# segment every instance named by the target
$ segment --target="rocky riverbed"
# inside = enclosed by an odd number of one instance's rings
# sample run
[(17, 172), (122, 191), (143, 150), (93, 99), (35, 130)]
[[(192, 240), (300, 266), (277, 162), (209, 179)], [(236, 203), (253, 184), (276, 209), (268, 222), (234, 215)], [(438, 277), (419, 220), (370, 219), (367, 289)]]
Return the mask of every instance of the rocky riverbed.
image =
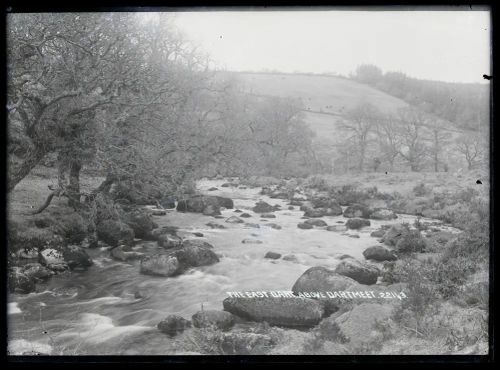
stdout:
[[(372, 216), (368, 218), (363, 207), (335, 205), (318, 194), (310, 204), (311, 195), (302, 193), (284, 196), (260, 187), (239, 186), (226, 180), (203, 180), (198, 182), (198, 191), (202, 194), (232, 200), (231, 204), (205, 204), (194, 212), (185, 212), (199, 203), (177, 205), (183, 212), (172, 209), (151, 212), (159, 230), (165, 227), (177, 228), (177, 232), (157, 241), (135, 240), (134, 247), (122, 249), (118, 246), (110, 253), (107, 247), (85, 250), (94, 263), (84, 269), (58, 274), (37, 285), (36, 291), (28, 294), (12, 294), (9, 299), (9, 349), (12, 353), (85, 354), (177, 354), (183, 353), (180, 341), (190, 331), (212, 324), (226, 332), (222, 341), (229, 352), (246, 353), (241, 347), (272, 346), (272, 340), (261, 333), (246, 333), (243, 340), (239, 331), (255, 322), (302, 330), (318, 325), (323, 320), (334, 320), (339, 300), (322, 302), (306, 298), (281, 298), (270, 302), (264, 298), (254, 304), (228, 297), (228, 292), (293, 291), (358, 290), (386, 291), (386, 287), (380, 285), (383, 263), (398, 258), (393, 251), (398, 235), (398, 226), (405, 222), (413, 226), (416, 216), (396, 214), (382, 209), (371, 212)], [(422, 218), (420, 222), (431, 224), (436, 231), (459, 232), (435, 220)], [(405, 288), (398, 285), (389, 290), (399, 293)], [(377, 312), (378, 307), (365, 307), (367, 311)], [(387, 315), (382, 307), (380, 316)]]

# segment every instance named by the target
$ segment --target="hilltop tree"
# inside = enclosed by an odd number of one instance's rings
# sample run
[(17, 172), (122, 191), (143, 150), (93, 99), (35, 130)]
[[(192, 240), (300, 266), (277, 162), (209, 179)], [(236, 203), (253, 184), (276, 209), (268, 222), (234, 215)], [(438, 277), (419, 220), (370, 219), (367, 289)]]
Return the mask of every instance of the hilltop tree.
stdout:
[(382, 78), (383, 74), (381, 69), (374, 65), (368, 64), (364, 64), (357, 67), (355, 74), (355, 79), (360, 82), (368, 84), (373, 85), (377, 84)]

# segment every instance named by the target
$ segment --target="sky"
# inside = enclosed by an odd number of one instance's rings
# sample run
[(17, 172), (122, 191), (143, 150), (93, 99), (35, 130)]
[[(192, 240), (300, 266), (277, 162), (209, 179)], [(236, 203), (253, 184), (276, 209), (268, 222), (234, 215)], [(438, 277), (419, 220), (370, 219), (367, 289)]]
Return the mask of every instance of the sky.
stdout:
[(337, 10), (296, 11), (236, 11), (180, 12), (174, 14), (174, 22), (189, 40), (196, 44), (209, 55), (218, 68), (236, 71), (251, 71), (274, 70), (285, 72), (335, 73), (347, 76), (362, 64), (375, 64), (385, 71), (399, 71), (416, 78), (454, 82), (484, 82), (482, 74), (490, 74), (490, 14), (486, 11), (344, 11)]

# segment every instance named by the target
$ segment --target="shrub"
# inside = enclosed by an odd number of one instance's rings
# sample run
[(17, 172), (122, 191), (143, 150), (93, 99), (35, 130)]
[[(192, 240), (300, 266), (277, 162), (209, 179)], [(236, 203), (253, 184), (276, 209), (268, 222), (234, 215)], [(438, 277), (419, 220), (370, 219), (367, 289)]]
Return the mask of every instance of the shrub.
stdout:
[(310, 188), (314, 188), (321, 191), (328, 191), (330, 187), (329, 186), (327, 182), (323, 177), (317, 176), (311, 176), (306, 180), (305, 185), (305, 186)]
[(65, 238), (66, 241), (70, 244), (79, 244), (84, 240), (87, 235), (88, 231), (88, 227), (83, 218), (78, 213), (74, 213), (66, 216), (63, 220), (58, 220), (54, 226), (55, 232)]
[(430, 189), (423, 183), (420, 183), (414, 187), (413, 190), (414, 194), (419, 197), (424, 196), (429, 193), (430, 193)]
[(335, 190), (332, 195), (338, 201), (341, 206), (347, 206), (356, 203), (362, 203), (366, 200), (370, 198), (367, 192), (362, 190), (357, 189), (354, 185), (344, 185), (339, 189)]
[(427, 245), (425, 240), (422, 236), (419, 230), (409, 230), (404, 233), (399, 239), (396, 244), (396, 250), (401, 253), (412, 253), (421, 252), (425, 251)]

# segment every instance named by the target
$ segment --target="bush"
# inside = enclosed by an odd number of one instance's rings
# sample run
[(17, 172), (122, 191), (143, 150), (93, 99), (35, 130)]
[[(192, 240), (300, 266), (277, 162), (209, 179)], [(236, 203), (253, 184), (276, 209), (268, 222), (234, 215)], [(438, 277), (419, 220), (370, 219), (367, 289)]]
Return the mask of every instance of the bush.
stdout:
[(427, 245), (425, 240), (422, 236), (419, 230), (409, 230), (404, 233), (399, 239), (396, 244), (396, 250), (401, 253), (410, 253), (425, 252)]
[(88, 226), (85, 222), (83, 218), (77, 213), (66, 215), (64, 219), (58, 220), (54, 226), (55, 232), (65, 238), (66, 241), (70, 244), (78, 244), (82, 242), (86, 237), (88, 233)]
[(305, 187), (314, 188), (321, 191), (328, 191), (330, 188), (326, 180), (323, 178), (319, 176), (311, 176), (306, 180), (304, 185)]
[(413, 190), (414, 194), (419, 197), (427, 195), (429, 192), (430, 194), (430, 190), (424, 183), (420, 183), (414, 187)]
[(354, 185), (345, 185), (338, 189), (332, 192), (333, 197), (338, 201), (341, 206), (347, 206), (356, 203), (362, 203), (366, 200), (370, 198), (367, 192), (362, 190), (357, 189)]
[(407, 287), (406, 291), (408, 297), (403, 300), (400, 307), (395, 310), (394, 319), (399, 322), (416, 330), (417, 334), (424, 320), (428, 317), (433, 315), (439, 308), (439, 293), (436, 286), (430, 278), (432, 273), (432, 264), (428, 262), (424, 263), (414, 260), (407, 260), (404, 264), (400, 265), (397, 272), (401, 281), (407, 283)]

